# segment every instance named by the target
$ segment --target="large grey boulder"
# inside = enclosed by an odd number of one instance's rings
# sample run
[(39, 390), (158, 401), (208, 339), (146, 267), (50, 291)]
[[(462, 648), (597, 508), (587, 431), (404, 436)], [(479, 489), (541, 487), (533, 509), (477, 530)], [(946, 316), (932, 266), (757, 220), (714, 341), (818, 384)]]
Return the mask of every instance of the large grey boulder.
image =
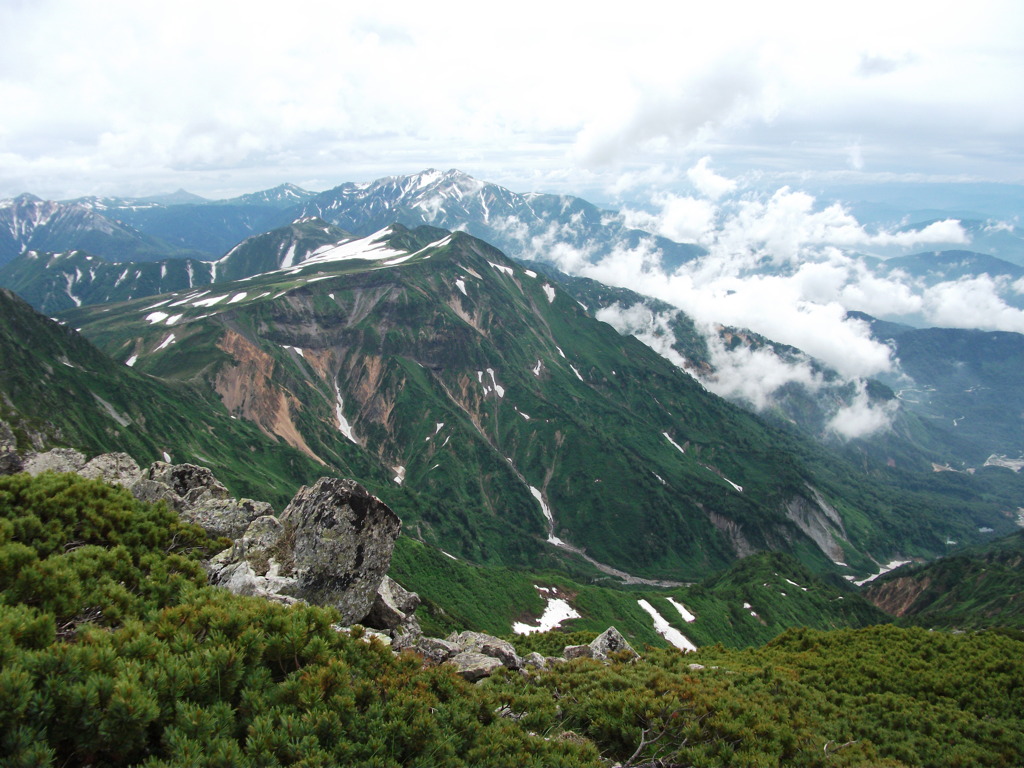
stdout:
[(635, 658), (641, 658), (638, 654), (615, 627), (610, 627), (589, 644), (595, 658), (607, 661), (609, 654), (624, 652)]
[(427, 660), (435, 664), (439, 664), (457, 655), (462, 652), (461, 647), (456, 643), (438, 638), (423, 636), (416, 643), (413, 647), (413, 650), (421, 655)]
[(230, 498), (230, 493), (224, 485), (218, 481), (210, 469), (192, 464), (183, 464), (173, 465), (167, 462), (157, 461), (144, 471), (139, 479), (132, 487), (133, 494), (141, 500), (151, 502), (165, 501), (169, 507), (179, 512), (205, 501), (216, 499), (225, 500)]
[(56, 448), (42, 453), (35, 453), (24, 457), (22, 470), (34, 476), (47, 471), (60, 472), (77, 472), (85, 466), (86, 460), (85, 455), (75, 449), (65, 448)]
[(366, 616), (373, 604), (380, 584), (388, 570), (394, 545), (401, 528), (399, 517), (387, 506), (355, 481), (321, 477), (313, 486), (301, 488), (280, 517), (292, 546), (295, 577), (297, 581), (295, 596), (311, 603), (335, 607), (342, 615), (342, 623), (354, 623)]
[[(358, 622), (370, 612), (385, 576), (400, 527), (400, 520), (387, 506), (354, 481), (322, 478), (312, 486), (301, 488), (279, 518), (269, 515), (261, 516), (252, 521), (230, 549), (218, 554), (209, 564), (211, 582), (241, 593), (298, 600), (337, 608), (342, 616), (341, 623), (346, 625)], [(421, 634), (412, 612), (419, 598), (393, 582), (384, 588), (393, 607), (405, 619), (394, 626), (405, 629), (400, 638), (394, 631), (392, 636), (399, 645), (412, 645)]]
[(77, 473), (83, 477), (102, 480), (110, 484), (119, 485), (130, 487), (141, 477), (142, 471), (136, 461), (128, 454), (119, 452), (99, 455), (88, 461)]
[(638, 654), (615, 627), (610, 627), (588, 644), (582, 645), (566, 646), (563, 651), (564, 659), (591, 658), (606, 661), (611, 653), (627, 652), (634, 658), (641, 658)]
[(141, 500), (151, 502), (164, 502), (185, 521), (198, 525), (214, 536), (236, 539), (244, 535), (250, 523), (260, 517), (274, 514), (269, 503), (247, 499), (233, 499), (228, 490), (214, 475), (210, 469), (192, 464), (173, 465), (159, 460), (145, 470), (130, 487), (133, 494)]

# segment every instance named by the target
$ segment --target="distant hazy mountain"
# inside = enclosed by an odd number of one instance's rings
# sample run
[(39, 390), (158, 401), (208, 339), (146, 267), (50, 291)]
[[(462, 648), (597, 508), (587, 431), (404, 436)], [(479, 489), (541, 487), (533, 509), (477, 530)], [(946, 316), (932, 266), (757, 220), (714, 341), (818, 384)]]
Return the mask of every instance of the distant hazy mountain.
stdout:
[(497, 185), (478, 180), (457, 170), (442, 172), (431, 169), (416, 174), (382, 178), (370, 183), (348, 183), (322, 193), (310, 200), (302, 210), (302, 216), (316, 216), (354, 233), (367, 234), (395, 222), (408, 226), (429, 225), (454, 230), (464, 230), (494, 245), (513, 258), (536, 258), (546, 261), (552, 248), (567, 247), (577, 250), (581, 259), (595, 261), (617, 247), (635, 247), (642, 241), (650, 241), (662, 252), (665, 266), (671, 268), (704, 252), (700, 246), (679, 243), (624, 226), (613, 212), (605, 211), (577, 197), (536, 193), (518, 194)]
[(113, 259), (144, 261), (182, 253), (166, 243), (106, 216), (89, 206), (77, 203), (62, 203), (42, 200), (32, 195), (25, 194), (13, 199), (0, 201), (0, 266), (28, 251), (57, 252), (79, 249)]

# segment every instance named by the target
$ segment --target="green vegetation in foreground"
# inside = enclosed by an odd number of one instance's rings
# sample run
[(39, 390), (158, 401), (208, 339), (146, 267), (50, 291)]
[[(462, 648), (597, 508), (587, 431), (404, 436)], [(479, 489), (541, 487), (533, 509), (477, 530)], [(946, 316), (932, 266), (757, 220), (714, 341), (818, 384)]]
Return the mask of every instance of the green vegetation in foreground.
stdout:
[(660, 758), (662, 765), (742, 766), (1012, 766), (1024, 762), (1024, 740), (1019, 703), (1024, 672), (1024, 642), (1004, 633), (957, 635), (889, 627), (834, 631), (791, 630), (765, 646), (736, 652), (716, 645), (691, 654), (648, 648), (639, 662), (577, 660), (531, 676), (503, 672), (478, 685), (467, 684), (445, 667), (423, 668), (420, 659), (335, 629), (336, 612), (309, 606), (286, 607), (204, 586), (200, 560), (218, 547), (200, 529), (180, 523), (165, 509), (137, 502), (126, 491), (69, 475), (0, 477), (0, 761), (5, 766), (439, 766), (607, 766), (611, 760), (631, 765)]

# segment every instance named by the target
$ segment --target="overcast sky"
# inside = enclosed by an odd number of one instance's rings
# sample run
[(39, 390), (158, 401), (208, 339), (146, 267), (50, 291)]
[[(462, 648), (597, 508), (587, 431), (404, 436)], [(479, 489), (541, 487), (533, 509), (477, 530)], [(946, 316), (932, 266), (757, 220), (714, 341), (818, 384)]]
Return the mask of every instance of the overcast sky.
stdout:
[(211, 198), (231, 196), (291, 181), (312, 190), (432, 167), (454, 167), (520, 191), (574, 192), (611, 200), (639, 185), (672, 187), (703, 156), (729, 177), (852, 179), (925, 178), (1024, 182), (1024, 4), (1017, 2), (812, 2), (620, 3), (605, 11), (595, 2), (388, 2), (376, 10), (346, 2), (281, 2), (1, 0), (0, 13), (0, 198), (26, 191), (57, 200), (87, 194), (146, 194), (184, 188)]

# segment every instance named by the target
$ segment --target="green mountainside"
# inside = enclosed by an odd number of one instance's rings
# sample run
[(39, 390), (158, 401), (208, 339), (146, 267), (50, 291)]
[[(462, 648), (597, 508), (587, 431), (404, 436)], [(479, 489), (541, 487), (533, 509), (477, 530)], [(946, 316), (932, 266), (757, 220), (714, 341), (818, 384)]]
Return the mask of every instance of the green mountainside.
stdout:
[(900, 474), (864, 480), (863, 472), (850, 461), (710, 395), (696, 381), (641, 343), (596, 320), (556, 285), (467, 234), (395, 227), (375, 235), (320, 248), (311, 260), (230, 284), (120, 305), (77, 309), (66, 318), (116, 359), (131, 360), (140, 372), (194, 384), (219, 398), (229, 412), (333, 471), (350, 473), (402, 512), (413, 535), (473, 562), (565, 568), (581, 558), (649, 579), (693, 580), (758, 550), (787, 550), (818, 570), (840, 569), (869, 574), (894, 554), (930, 557), (947, 552), (947, 540), (977, 541), (979, 527), (1009, 531), (1001, 500), (978, 500), (902, 487)]
[(322, 469), (301, 452), (268, 439), (250, 423), (231, 418), (214, 396), (186, 383), (156, 379), (110, 359), (73, 330), (40, 315), (7, 290), (0, 291), (0, 400), (0, 418), (14, 425), (22, 450), (32, 447), (31, 435), (38, 435), (48, 445), (72, 446), (93, 453), (121, 450), (144, 463), (170, 456), (175, 461), (186, 461), (217, 467), (217, 472), (236, 494), (280, 503), (289, 499), (297, 484), (313, 480)]
[(0, 286), (12, 290), (39, 311), (49, 315), (80, 306), (122, 301), (205, 285), (213, 281), (212, 263), (193, 259), (168, 258), (160, 261), (114, 262), (80, 251), (52, 254), (28, 251), (0, 268)]

